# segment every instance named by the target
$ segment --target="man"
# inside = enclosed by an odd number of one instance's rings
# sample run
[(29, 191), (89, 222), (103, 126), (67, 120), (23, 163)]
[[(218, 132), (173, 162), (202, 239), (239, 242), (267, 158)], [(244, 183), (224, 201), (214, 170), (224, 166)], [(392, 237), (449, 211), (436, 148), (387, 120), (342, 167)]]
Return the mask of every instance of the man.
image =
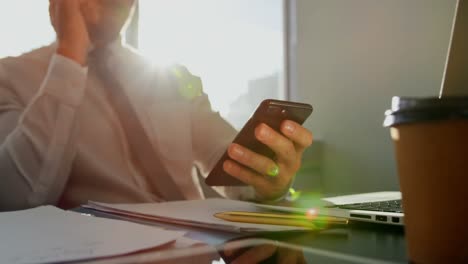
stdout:
[[(200, 91), (186, 94), (179, 89), (185, 80), (198, 80), (183, 68), (163, 69), (151, 67), (135, 52), (121, 45), (119, 35), (132, 10), (134, 0), (50, 0), (49, 10), (52, 24), (58, 39), (53, 45), (32, 51), (19, 57), (3, 59), (0, 64), (0, 210), (11, 210), (31, 207), (43, 204), (54, 204), (66, 208), (73, 207), (90, 200), (106, 202), (154, 202), (167, 200), (204, 198), (197, 179), (192, 176), (192, 169), (195, 164), (205, 176), (227, 148), (231, 159), (224, 164), (225, 171), (250, 186), (217, 188), (222, 195), (237, 199), (255, 198), (259, 200), (274, 200), (280, 198), (287, 192), (294, 175), (299, 168), (303, 150), (312, 143), (312, 134), (302, 126), (290, 121), (283, 122), (280, 134), (263, 124), (256, 127), (255, 136), (274, 151), (277, 157), (275, 161), (259, 155), (239, 145), (229, 144), (237, 132), (212, 110), (206, 95)], [(274, 177), (265, 176), (272, 172)]]

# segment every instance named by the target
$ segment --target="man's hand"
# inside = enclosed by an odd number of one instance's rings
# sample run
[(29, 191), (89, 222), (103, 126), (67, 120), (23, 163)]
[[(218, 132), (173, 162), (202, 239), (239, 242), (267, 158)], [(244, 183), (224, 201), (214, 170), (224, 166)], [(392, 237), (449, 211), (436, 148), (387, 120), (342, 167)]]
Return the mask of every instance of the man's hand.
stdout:
[(58, 44), (57, 53), (73, 60), (82, 65), (86, 65), (87, 54), (90, 44), (90, 40), (85, 19), (83, 15), (83, 8), (86, 8), (86, 1), (82, 0), (50, 0), (49, 10), (52, 23), (56, 32)]
[(234, 248), (238, 243), (242, 243), (242, 240), (225, 243), (223, 253), (228, 259), (224, 260), (228, 263), (233, 264), (246, 264), (267, 263), (290, 264), (303, 264), (307, 263), (304, 255), (302, 251), (294, 249), (283, 247), (278, 247), (277, 245), (270, 243), (266, 243), (262, 245), (255, 246), (246, 250), (243, 248)]
[(282, 123), (280, 128), (281, 134), (264, 124), (258, 125), (255, 130), (255, 135), (258, 140), (272, 149), (275, 153), (276, 157), (275, 161), (254, 152), (244, 147), (234, 143), (229, 146), (228, 151), (228, 155), (233, 160), (226, 160), (223, 165), (224, 170), (229, 174), (247, 184), (253, 186), (259, 198), (267, 200), (275, 199), (286, 193), (289, 186), (294, 176), (301, 166), (301, 161), (302, 155), (305, 149), (312, 144), (312, 133), (302, 126), (290, 120), (287, 120)]

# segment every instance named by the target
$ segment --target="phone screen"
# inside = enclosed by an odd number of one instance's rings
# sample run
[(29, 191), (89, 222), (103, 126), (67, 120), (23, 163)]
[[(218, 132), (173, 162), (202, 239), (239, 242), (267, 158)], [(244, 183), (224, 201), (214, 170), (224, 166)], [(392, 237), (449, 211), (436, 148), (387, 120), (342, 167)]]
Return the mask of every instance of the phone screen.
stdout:
[[(275, 156), (274, 152), (268, 147), (256, 139), (254, 133), (255, 129), (259, 124), (264, 123), (279, 132), (281, 123), (285, 120), (291, 120), (302, 125), (312, 112), (313, 110), (311, 105), (297, 102), (285, 101), (271, 99), (267, 99), (260, 104), (252, 116), (244, 126), (233, 141), (233, 142), (248, 148), (253, 151), (274, 160)], [(206, 184), (213, 186), (238, 186), (245, 185), (244, 183), (224, 172), (223, 167), (224, 160), (229, 159), (227, 151), (226, 151), (205, 180)]]

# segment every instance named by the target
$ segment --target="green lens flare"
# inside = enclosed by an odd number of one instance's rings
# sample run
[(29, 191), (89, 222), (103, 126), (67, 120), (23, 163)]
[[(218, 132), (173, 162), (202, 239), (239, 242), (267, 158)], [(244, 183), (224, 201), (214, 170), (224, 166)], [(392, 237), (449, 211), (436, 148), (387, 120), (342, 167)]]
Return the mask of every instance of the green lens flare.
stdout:
[(301, 192), (299, 191), (294, 190), (294, 188), (290, 188), (289, 191), (289, 198), (291, 201), (295, 201), (300, 198), (301, 194)]
[(172, 67), (172, 72), (176, 78), (178, 83), (178, 91), (181, 96), (187, 99), (191, 100), (196, 97), (202, 95), (202, 84), (200, 78), (189, 73), (186, 69), (182, 69), (179, 67), (174, 67), (173, 69)]
[(278, 176), (279, 172), (279, 168), (276, 164), (273, 168), (272, 166), (267, 173), (268, 176), (274, 177)]

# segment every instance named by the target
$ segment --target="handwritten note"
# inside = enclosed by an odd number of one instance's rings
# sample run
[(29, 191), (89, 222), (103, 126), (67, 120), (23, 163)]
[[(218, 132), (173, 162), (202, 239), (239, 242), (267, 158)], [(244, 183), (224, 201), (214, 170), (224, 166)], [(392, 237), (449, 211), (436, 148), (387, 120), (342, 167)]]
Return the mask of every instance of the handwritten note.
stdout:
[(44, 206), (27, 210), (12, 212), (0, 213), (0, 236), (2, 241), (0, 245), (0, 263), (10, 263), (14, 264), (25, 263), (36, 263), (68, 261), (112, 256), (130, 253), (163, 245), (171, 242), (182, 236), (185, 233), (164, 230), (156, 227), (137, 224), (118, 220), (106, 219), (83, 215), (73, 212), (64, 211), (52, 206)]

